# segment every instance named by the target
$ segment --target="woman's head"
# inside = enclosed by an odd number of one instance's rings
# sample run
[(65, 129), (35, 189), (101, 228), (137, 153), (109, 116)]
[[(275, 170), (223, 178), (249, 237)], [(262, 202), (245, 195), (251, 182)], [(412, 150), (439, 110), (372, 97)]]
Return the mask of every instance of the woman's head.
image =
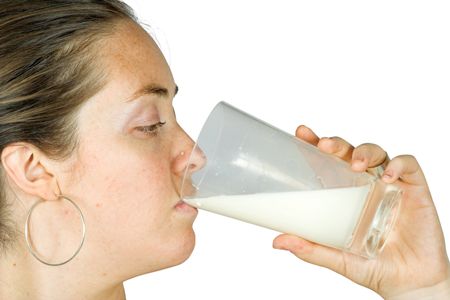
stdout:
[[(74, 251), (80, 241), (79, 214), (57, 196), (61, 194), (71, 199), (80, 207), (86, 220), (87, 231), (85, 245), (72, 264), (90, 264), (94, 272), (113, 278), (122, 279), (178, 264), (185, 260), (193, 250), (194, 236), (191, 226), (197, 212), (179, 203), (178, 189), (193, 143), (176, 122), (172, 104), (177, 88), (169, 68), (157, 45), (139, 25), (128, 7), (117, 0), (41, 1), (16, 1), (0, 2), (0, 124), (1, 178), (0, 217), (0, 247), (9, 254), (24, 250), (21, 232), (28, 210), (37, 201), (42, 201), (33, 212), (31, 233), (34, 247), (48, 261), (61, 260)], [(197, 167), (201, 167), (204, 159), (196, 152)]]

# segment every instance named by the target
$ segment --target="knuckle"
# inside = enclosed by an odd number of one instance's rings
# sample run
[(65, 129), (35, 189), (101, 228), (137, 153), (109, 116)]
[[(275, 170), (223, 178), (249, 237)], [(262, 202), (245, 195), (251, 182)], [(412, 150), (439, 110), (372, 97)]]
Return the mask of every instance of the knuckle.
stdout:
[(417, 162), (417, 160), (413, 155), (407, 154), (402, 154), (404, 155), (400, 155), (396, 157), (399, 160), (403, 161), (407, 162), (405, 161)]
[(412, 161), (417, 163), (417, 160), (415, 156), (411, 155), (407, 155), (408, 159)]
[(333, 136), (329, 138), (331, 139), (331, 140), (347, 148), (347, 147), (351, 147), (351, 144), (342, 138), (337, 136)]
[(332, 137), (328, 137), (328, 139), (336, 143), (342, 143), (342, 138), (341, 138), (337, 136), (330, 136)]
[(368, 152), (371, 148), (369, 144), (368, 143), (365, 143), (358, 145), (355, 150), (359, 152)]
[(379, 150), (384, 152), (383, 148), (380, 146), (376, 144), (372, 143), (364, 143), (359, 146), (360, 147), (367, 149), (370, 149)]
[(393, 164), (398, 165), (399, 165), (402, 167), (411, 166), (409, 167), (415, 166), (416, 168), (419, 164), (416, 158), (412, 155), (408, 154), (403, 154), (405, 155), (401, 155), (397, 156), (393, 159), (392, 160)]
[(335, 141), (344, 142), (346, 141), (342, 138), (338, 136), (332, 136), (329, 138)]
[(411, 155), (407, 155), (407, 160), (411, 166), (415, 166), (413, 167), (417, 168), (419, 167), (419, 163), (415, 156)]
[(363, 143), (358, 146), (360, 147), (370, 147), (377, 146), (375, 144), (366, 142), (367, 143)]

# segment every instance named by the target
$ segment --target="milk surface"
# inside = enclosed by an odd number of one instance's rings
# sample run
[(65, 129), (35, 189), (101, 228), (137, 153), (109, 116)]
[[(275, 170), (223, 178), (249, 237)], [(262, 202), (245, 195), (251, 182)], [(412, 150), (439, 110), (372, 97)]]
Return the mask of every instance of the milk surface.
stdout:
[(184, 201), (195, 207), (282, 232), (297, 235), (314, 242), (334, 247), (341, 248), (345, 247), (351, 238), (365, 204), (366, 197), (370, 189), (370, 184), (358, 187), (342, 188), (276, 193), (266, 193), (231, 196), (217, 196), (213, 197), (185, 199)]

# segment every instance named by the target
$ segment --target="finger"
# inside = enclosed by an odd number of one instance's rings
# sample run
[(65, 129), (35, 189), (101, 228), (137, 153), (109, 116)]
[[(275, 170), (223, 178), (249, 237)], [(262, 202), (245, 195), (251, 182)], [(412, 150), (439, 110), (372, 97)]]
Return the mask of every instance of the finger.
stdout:
[(283, 234), (274, 239), (273, 246), (276, 249), (285, 250), (289, 251), (302, 260), (319, 266), (325, 267), (345, 276), (346, 271), (344, 254), (339, 250), (314, 243), (293, 235)]
[(383, 174), (383, 180), (388, 183), (392, 183), (399, 179), (406, 183), (416, 185), (427, 185), (426, 180), (422, 170), (418, 162), (414, 156), (408, 155), (400, 155), (391, 160), (386, 168)]
[(321, 138), (318, 144), (318, 148), (327, 153), (329, 153), (335, 155), (344, 160), (350, 162), (352, 157), (352, 154), (354, 150), (354, 147), (349, 143), (343, 139), (339, 137), (333, 137), (329, 138)]
[(361, 172), (366, 170), (369, 168), (377, 166), (381, 164), (385, 161), (387, 157), (387, 153), (379, 146), (374, 144), (366, 143), (359, 146), (353, 151), (352, 160), (351, 164), (352, 164), (352, 170)]
[(311, 129), (304, 125), (300, 125), (297, 129), (296, 132), (296, 136), (301, 139), (315, 146), (316, 146), (319, 141), (319, 138)]

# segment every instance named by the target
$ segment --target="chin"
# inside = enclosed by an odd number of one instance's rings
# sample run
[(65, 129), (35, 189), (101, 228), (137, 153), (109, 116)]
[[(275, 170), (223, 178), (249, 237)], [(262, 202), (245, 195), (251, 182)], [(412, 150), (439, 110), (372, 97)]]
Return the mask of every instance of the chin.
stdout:
[(134, 259), (128, 260), (125, 266), (123, 266), (121, 275), (126, 280), (142, 275), (147, 274), (177, 266), (185, 262), (191, 255), (195, 246), (195, 232), (191, 226), (180, 231), (169, 237), (171, 238), (155, 239), (151, 240), (151, 245), (144, 250), (135, 248), (137, 251), (132, 254), (129, 252), (130, 248), (128, 247), (126, 258), (134, 257)]
[(170, 267), (176, 266), (181, 264), (185, 262), (191, 255), (195, 247), (195, 232), (191, 229), (190, 231), (186, 233), (186, 235), (183, 239), (183, 243), (176, 248), (178, 249), (174, 249), (174, 254), (176, 254), (174, 257), (174, 263)]
[(195, 245), (195, 234), (192, 228), (184, 232), (181, 236), (179, 235), (175, 238), (167, 242), (166, 247), (161, 248), (159, 249), (160, 255), (156, 256), (159, 258), (155, 263), (155, 261), (149, 266), (150, 268), (146, 269), (145, 273), (149, 273), (157, 271), (174, 267), (179, 265), (185, 262), (191, 255), (194, 249)]

